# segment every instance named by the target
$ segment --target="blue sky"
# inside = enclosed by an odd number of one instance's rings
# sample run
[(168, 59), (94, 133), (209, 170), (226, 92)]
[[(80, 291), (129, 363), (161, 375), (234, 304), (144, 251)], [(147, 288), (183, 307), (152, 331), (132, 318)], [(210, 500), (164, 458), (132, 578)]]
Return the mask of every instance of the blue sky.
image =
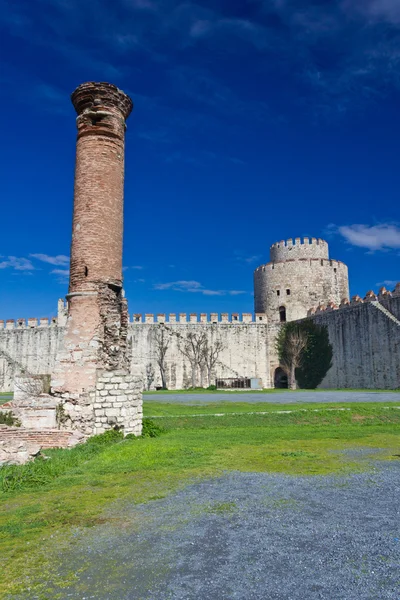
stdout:
[(0, 0), (0, 31), (4, 59), (0, 73), (2, 129), (2, 232), (0, 240), (0, 319), (54, 315), (58, 298), (66, 294), (72, 210), (75, 143), (75, 113), (68, 97), (77, 85), (88, 80), (110, 81), (131, 95), (136, 106), (127, 124), (126, 162), (124, 276), (130, 312), (251, 312), (253, 307), (252, 269), (268, 259), (269, 245), (284, 238), (309, 235), (329, 239), (331, 257), (348, 263), (352, 294), (375, 290), (385, 281), (390, 289), (400, 278), (399, 149), (400, 131), (400, 7), (398, 0), (220, 0), (192, 2), (139, 0)]

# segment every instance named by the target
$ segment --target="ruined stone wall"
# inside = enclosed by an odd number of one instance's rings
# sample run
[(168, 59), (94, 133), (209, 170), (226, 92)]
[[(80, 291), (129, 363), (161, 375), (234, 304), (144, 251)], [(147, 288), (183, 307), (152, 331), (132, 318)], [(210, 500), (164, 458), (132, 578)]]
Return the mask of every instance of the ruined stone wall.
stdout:
[(302, 244), (298, 237), (293, 245), (292, 240), (272, 245), (270, 254), (271, 262), (257, 268), (254, 273), (255, 311), (266, 313), (269, 323), (280, 322), (280, 308), (285, 308), (287, 322), (305, 317), (309, 308), (318, 304), (332, 302), (339, 305), (342, 299), (349, 297), (348, 273), (347, 266), (339, 261), (328, 259), (328, 244), (322, 240), (312, 240), (310, 244), (307, 237)]
[[(360, 298), (355, 297), (350, 305), (346, 305), (339, 309), (333, 309), (323, 310), (310, 316), (316, 323), (327, 326), (330, 341), (333, 347), (333, 364), (322, 383), (320, 388), (357, 388), (380, 389), (395, 389), (400, 388), (400, 321), (397, 317), (400, 313), (400, 293), (398, 297), (387, 298), (385, 303), (375, 300), (362, 302)], [(385, 308), (384, 303), (389, 307)]]

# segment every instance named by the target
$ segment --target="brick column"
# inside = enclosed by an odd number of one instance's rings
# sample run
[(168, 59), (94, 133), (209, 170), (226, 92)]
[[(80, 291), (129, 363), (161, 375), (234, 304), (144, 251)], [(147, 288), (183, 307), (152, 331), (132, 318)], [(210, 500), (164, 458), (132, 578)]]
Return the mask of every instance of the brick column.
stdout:
[(128, 368), (129, 364), (126, 349), (126, 343), (129, 318), (122, 288), (123, 197), (124, 193), (124, 144), (126, 121), (132, 109), (132, 101), (126, 94), (112, 84), (88, 82), (81, 85), (73, 92), (71, 99), (77, 113), (77, 138), (73, 220), (68, 301), (68, 314), (63, 347), (59, 351), (52, 381), (52, 391), (56, 394), (79, 403), (96, 389), (96, 372)]

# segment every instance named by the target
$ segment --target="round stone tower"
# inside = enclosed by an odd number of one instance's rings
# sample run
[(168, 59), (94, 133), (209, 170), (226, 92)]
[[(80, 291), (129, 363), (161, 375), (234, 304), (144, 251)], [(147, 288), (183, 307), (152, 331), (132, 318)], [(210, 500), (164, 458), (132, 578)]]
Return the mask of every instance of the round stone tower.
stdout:
[(348, 273), (347, 266), (343, 263), (329, 258), (328, 243), (322, 239), (310, 238), (296, 238), (294, 242), (290, 239), (273, 244), (270, 249), (270, 262), (257, 268), (254, 273), (255, 313), (266, 313), (269, 322), (281, 322), (290, 321), (306, 317), (308, 309), (319, 304), (325, 304), (332, 302), (338, 305), (342, 299), (349, 297)]

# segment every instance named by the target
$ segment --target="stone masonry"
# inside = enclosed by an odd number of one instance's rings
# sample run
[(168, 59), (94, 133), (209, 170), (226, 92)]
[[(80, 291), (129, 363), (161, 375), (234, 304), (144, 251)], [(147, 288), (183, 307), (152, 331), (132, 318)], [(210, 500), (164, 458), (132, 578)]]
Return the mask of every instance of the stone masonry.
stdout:
[(93, 402), (95, 418), (94, 429), (95, 434), (103, 433), (107, 429), (111, 427), (123, 427), (125, 434), (132, 433), (136, 435), (140, 435), (142, 426), (142, 404), (141, 389), (142, 383), (141, 379), (125, 372), (126, 371), (105, 371), (97, 377), (96, 391), (91, 393), (94, 395)]

